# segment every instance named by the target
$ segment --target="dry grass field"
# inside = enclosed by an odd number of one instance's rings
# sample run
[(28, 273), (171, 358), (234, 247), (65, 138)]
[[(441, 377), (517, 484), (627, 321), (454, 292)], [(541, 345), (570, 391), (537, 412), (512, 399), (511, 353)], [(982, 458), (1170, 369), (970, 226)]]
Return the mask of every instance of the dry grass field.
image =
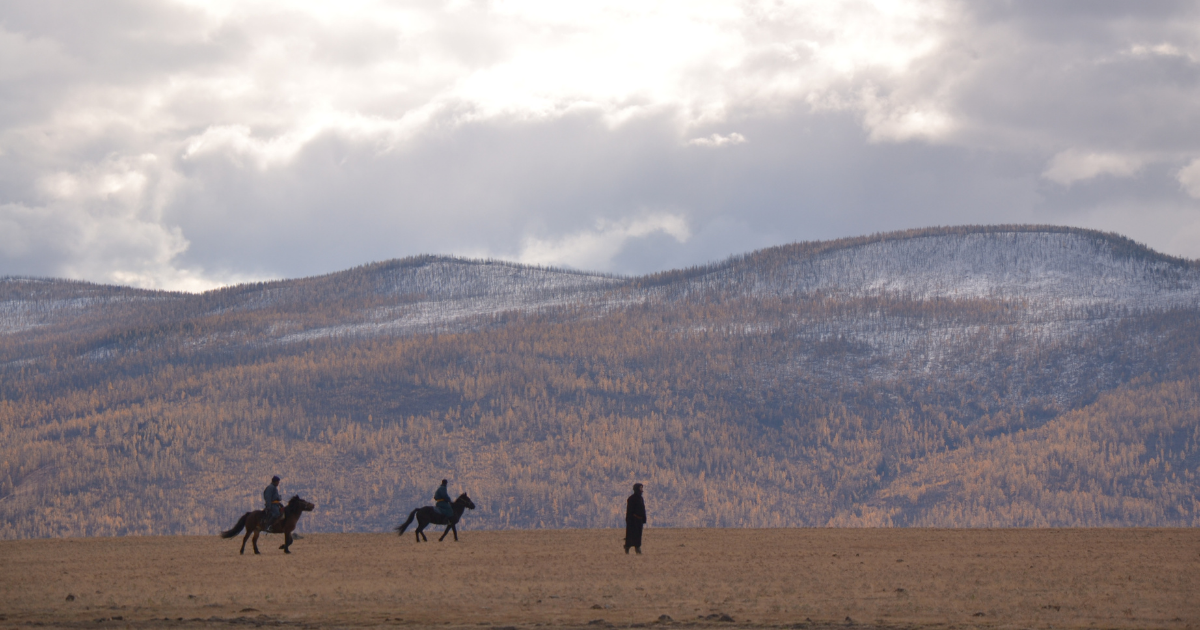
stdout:
[(0, 628), (54, 627), (107, 628), (272, 626), (337, 627), (666, 627), (811, 627), (1200, 628), (1200, 530), (1094, 529), (1072, 530), (787, 529), (758, 530), (647, 529), (645, 555), (623, 555), (619, 530), (464, 531), (459, 542), (414, 543), (412, 537), (381, 534), (310, 534), (295, 543), (290, 557), (277, 550), (281, 536), (264, 537), (261, 556), (238, 556), (239, 539), (222, 541), (218, 536), (0, 541)]

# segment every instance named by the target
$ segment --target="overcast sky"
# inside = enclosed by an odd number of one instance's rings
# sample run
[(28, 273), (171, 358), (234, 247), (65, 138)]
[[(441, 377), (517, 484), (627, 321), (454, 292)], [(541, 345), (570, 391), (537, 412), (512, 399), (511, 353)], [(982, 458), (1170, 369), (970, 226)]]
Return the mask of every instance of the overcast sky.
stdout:
[(1172, 255), (1200, 258), (1200, 2), (773, 1), (573, 2), (560, 0), (428, 1), (177, 0), (137, 1), (0, 0), (0, 275), (50, 276), (194, 291), (235, 282), (326, 273), (373, 261), (424, 253), (455, 254), (622, 273), (641, 273), (713, 261), (765, 246), (935, 225), (1033, 223), (1073, 225), (1119, 232)]

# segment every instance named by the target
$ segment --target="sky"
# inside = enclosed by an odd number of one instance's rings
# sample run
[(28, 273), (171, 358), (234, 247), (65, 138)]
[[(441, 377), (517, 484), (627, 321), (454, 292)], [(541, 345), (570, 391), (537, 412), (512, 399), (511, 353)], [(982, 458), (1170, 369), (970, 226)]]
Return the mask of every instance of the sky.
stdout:
[(60, 277), (195, 292), (233, 283), (323, 274), (375, 261), (429, 253), (496, 259), (622, 274), (638, 274), (699, 264), (773, 245), (939, 225), (1018, 223), (1070, 225), (1120, 233), (1171, 255), (1200, 258), (1200, 4), (1193, 2), (870, 0), (686, 1), (434, 0), (180, 0), (134, 1), (0, 0), (0, 276)]

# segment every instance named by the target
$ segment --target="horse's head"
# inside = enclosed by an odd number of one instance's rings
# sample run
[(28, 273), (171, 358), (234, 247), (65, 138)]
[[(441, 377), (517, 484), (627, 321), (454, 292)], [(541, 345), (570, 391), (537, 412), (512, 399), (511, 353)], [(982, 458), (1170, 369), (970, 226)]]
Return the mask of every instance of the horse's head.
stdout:
[(468, 509), (475, 509), (475, 505), (466, 493), (464, 491), (454, 502), (454, 504), (460, 506), (464, 507)]
[(311, 511), (315, 510), (315, 504), (301, 499), (298, 495), (294, 495), (288, 502), (285, 511), (292, 513)]

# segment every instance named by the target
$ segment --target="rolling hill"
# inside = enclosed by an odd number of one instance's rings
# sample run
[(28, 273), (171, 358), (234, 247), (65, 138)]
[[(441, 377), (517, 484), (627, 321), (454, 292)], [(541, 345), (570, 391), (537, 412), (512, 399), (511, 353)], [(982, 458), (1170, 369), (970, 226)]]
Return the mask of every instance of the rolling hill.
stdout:
[(252, 507), (271, 473), (319, 507), (304, 524), (315, 531), (385, 530), (427, 499), (442, 476), (469, 492), (480, 507), (466, 518), (467, 527), (589, 527), (617, 525), (629, 483), (646, 482), (652, 525), (692, 526), (934, 525), (938, 526), (1199, 525), (1200, 424), (1196, 404), (1200, 391), (1200, 263), (1163, 255), (1118, 235), (1050, 226), (974, 226), (917, 230), (769, 248), (701, 267), (631, 278), (432, 255), (377, 263), (319, 277), (237, 286), (194, 295), (33, 278), (0, 278), (0, 537), (215, 532)]

